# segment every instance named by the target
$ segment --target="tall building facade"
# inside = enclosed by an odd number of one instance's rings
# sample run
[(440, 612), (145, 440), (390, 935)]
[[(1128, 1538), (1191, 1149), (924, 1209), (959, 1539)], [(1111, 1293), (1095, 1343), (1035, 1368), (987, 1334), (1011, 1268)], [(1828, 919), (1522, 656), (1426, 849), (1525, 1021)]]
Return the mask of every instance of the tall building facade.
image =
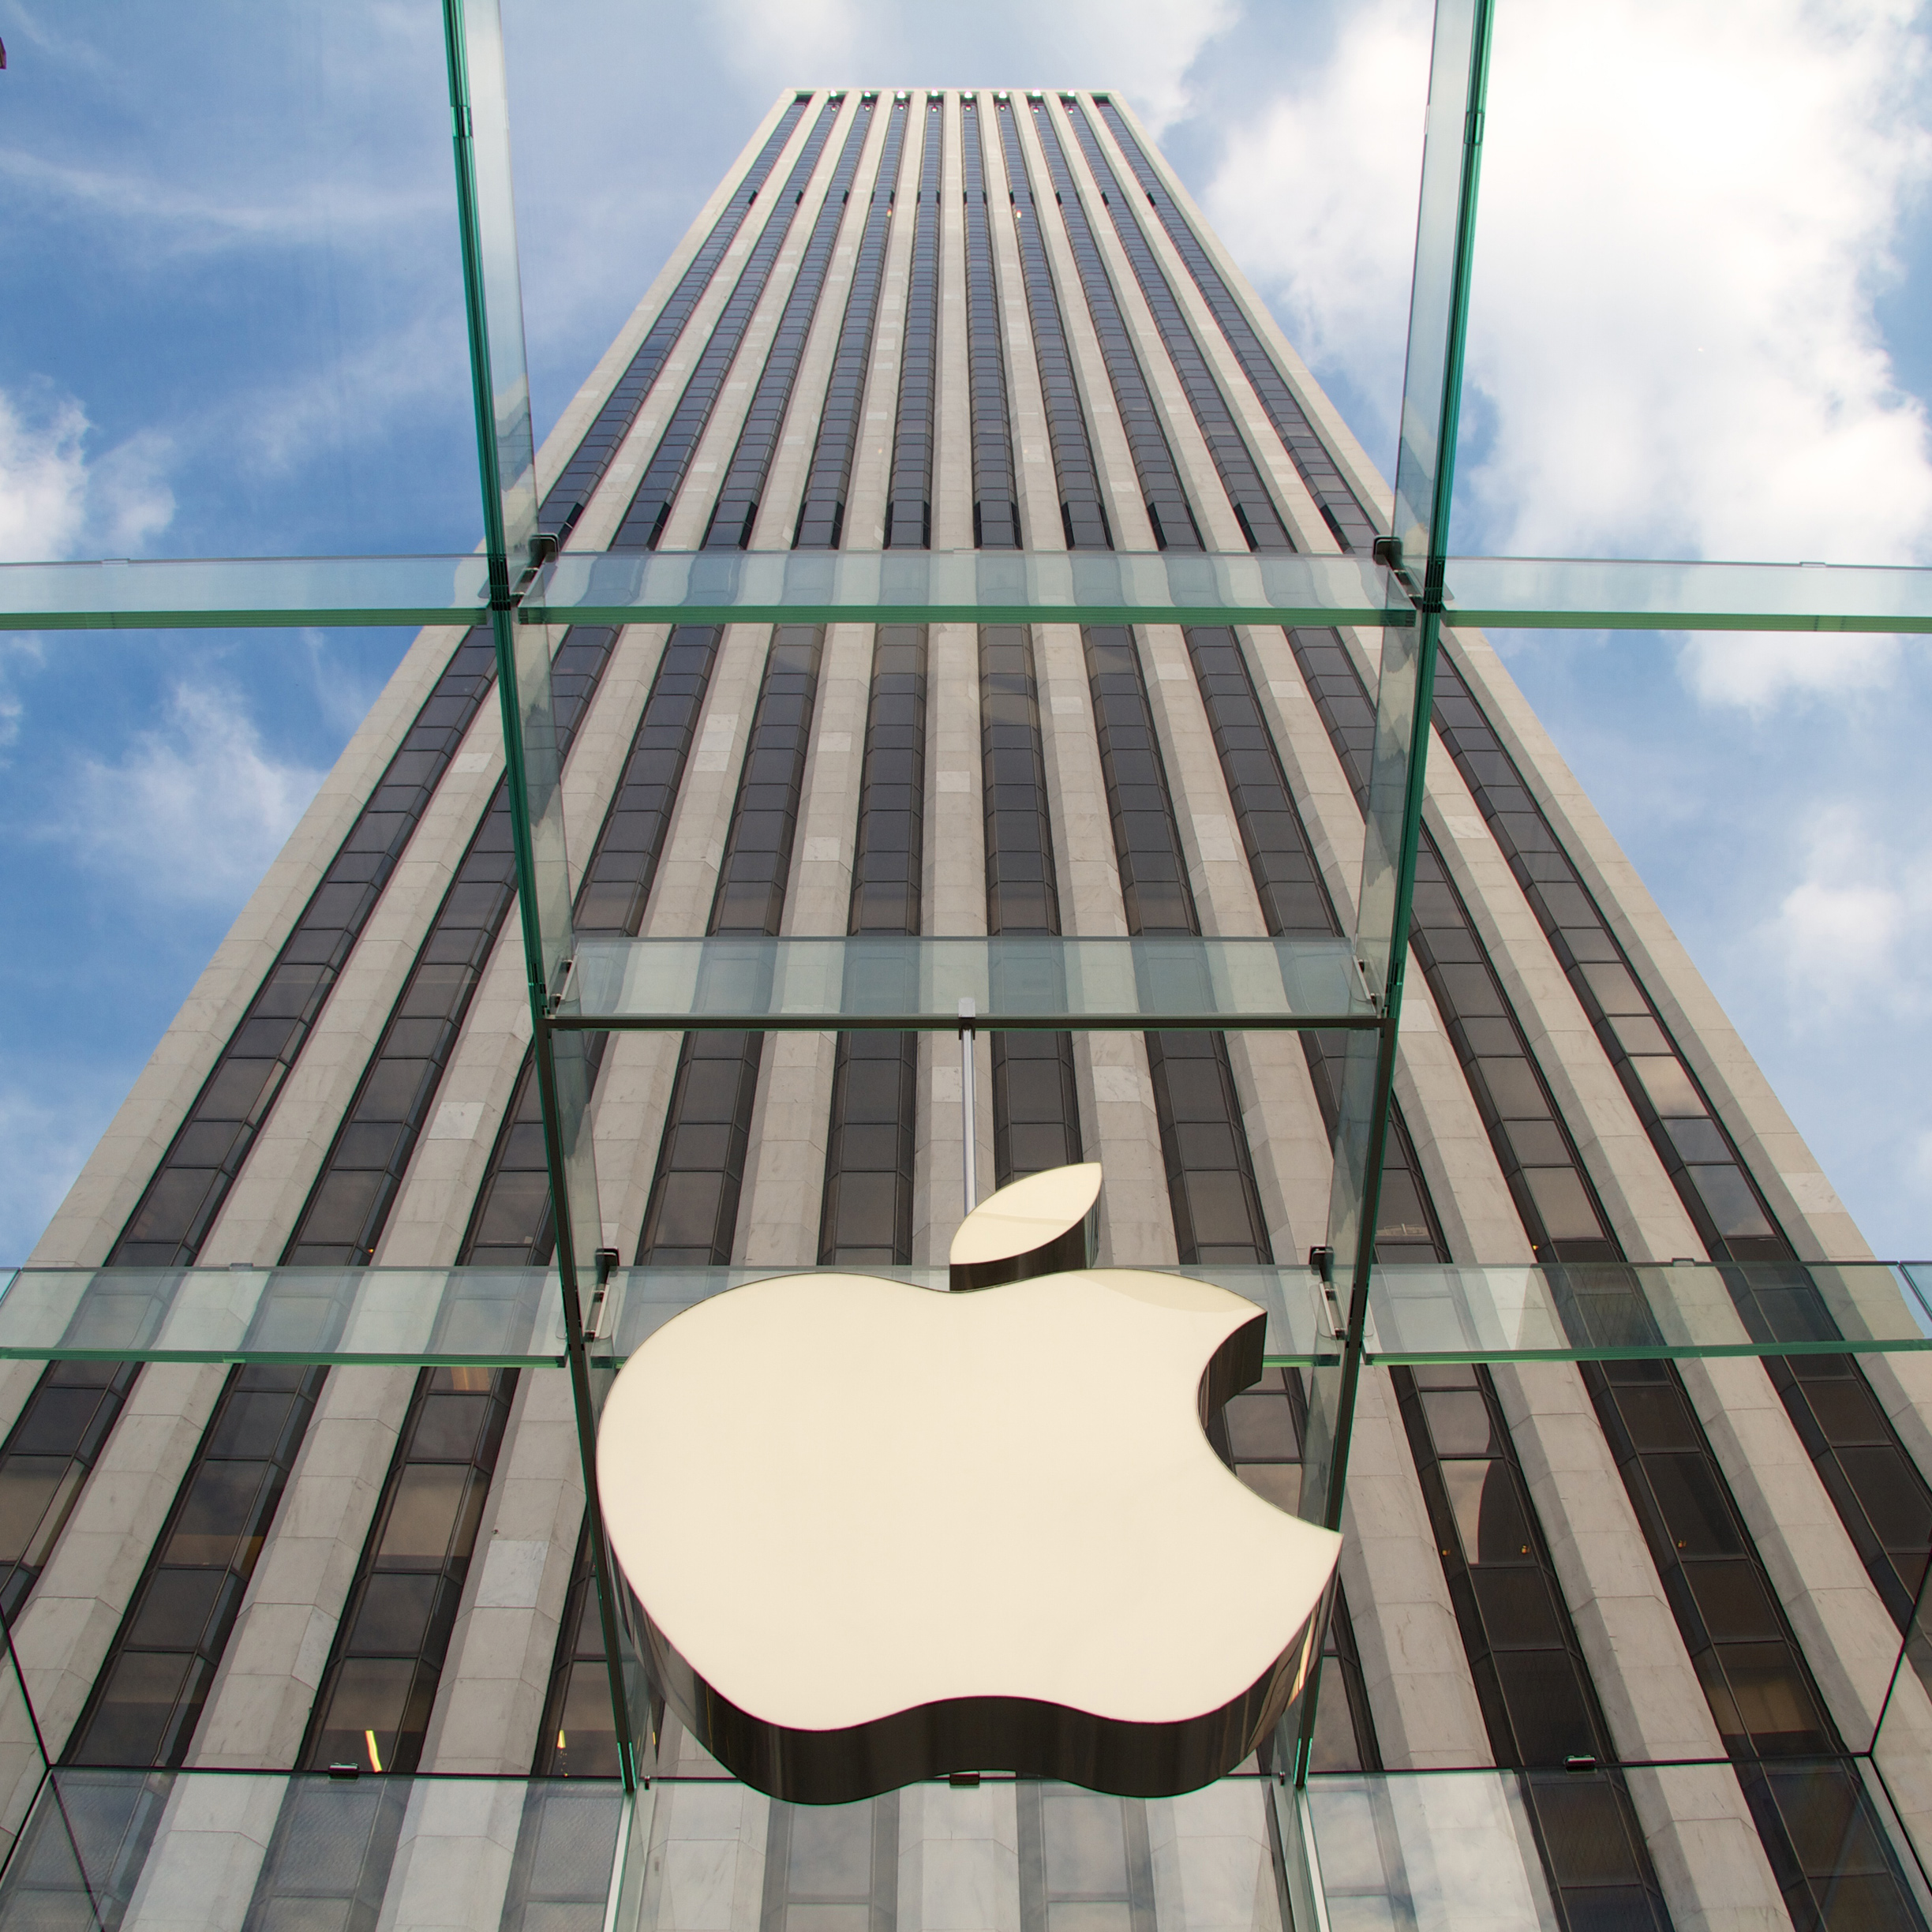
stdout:
[[(1857, 1760), (1881, 1714), (1932, 1741), (1932, 1703), (1895, 1661), (1932, 1546), (1932, 1385), (1914, 1355), (1807, 1354), (1837, 1319), (1815, 1267), (1870, 1252), (1726, 1019), (1481, 635), (1445, 632), (1378, 1253), (1386, 1264), (1541, 1264), (1616, 1337), (1617, 1263), (1728, 1261), (1739, 1339), (1792, 1354), (1374, 1368), (1364, 1378), (1315, 1754), (1331, 1919), (1388, 1926), (1428, 1921), (1463, 1891), (1485, 1919), (1571, 1927), (1923, 1927), (1923, 1891)], [(561, 1368), (122, 1361), (110, 1322), (79, 1359), (0, 1364), (0, 1599), (51, 1757), (101, 1774), (83, 1826), (113, 1850), (112, 1922), (163, 1923), (183, 1885), (222, 1925), (603, 1925), (617, 1765), (566, 1378)], [(542, 448), (543, 520), (572, 549), (1367, 551), (1387, 526), (1389, 491), (1125, 104), (1104, 94), (851, 90), (783, 95)], [(1379, 640), (1346, 629), (839, 624), (577, 627), (552, 635), (578, 930), (593, 933), (1330, 935), (1352, 929)], [(51, 1267), (532, 1269), (552, 1240), (489, 637), (438, 629), (418, 637), (158, 1049), (32, 1258)], [(665, 1720), (644, 1910), (657, 1932), (1145, 1932), (1279, 1926), (1291, 1908), (1267, 1768), (1158, 1803), (988, 1780), (822, 1811), (774, 1804), (726, 1779)], [(937, 1264), (963, 1211), (961, 1072), (952, 1042), (912, 1034), (602, 1035), (592, 1052), (605, 1239), (624, 1269)], [(1261, 1032), (994, 1035), (979, 1059), (977, 1170), (999, 1181), (1081, 1158), (1103, 1163), (1103, 1259), (1236, 1270), (1298, 1263), (1325, 1234), (1340, 1045), (1326, 1036)], [(1273, 1368), (1210, 1432), (1243, 1481), (1287, 1508), (1298, 1498), (1304, 1395), (1294, 1371)], [(219, 1899), (195, 1891), (197, 1833), (163, 1771), (313, 1772), (234, 1799)], [(462, 1773), (477, 1810), (461, 1882), (410, 1852), (410, 1773)], [(30, 1833), (0, 1881), (0, 1926), (51, 1909), (51, 1839)], [(1474, 1863), (1421, 1899), (1403, 1807), (1466, 1838)]]

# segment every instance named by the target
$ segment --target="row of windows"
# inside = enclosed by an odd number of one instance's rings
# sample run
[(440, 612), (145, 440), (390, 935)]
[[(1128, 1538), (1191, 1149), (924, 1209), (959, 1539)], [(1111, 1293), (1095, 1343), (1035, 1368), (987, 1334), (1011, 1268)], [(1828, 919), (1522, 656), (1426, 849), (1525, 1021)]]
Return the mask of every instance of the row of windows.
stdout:
[(886, 147), (861, 238), (793, 537), (794, 548), (835, 549), (840, 542), (874, 335), (908, 119), (907, 107), (901, 102), (894, 106)]
[(931, 539), (931, 485), (937, 363), (941, 219), (938, 203), (943, 150), (944, 119), (939, 99), (929, 103), (916, 204), (884, 535), (886, 549), (929, 549)]
[[(747, 548), (816, 309), (871, 124), (872, 103), (862, 103), (852, 122), (771, 343), (764, 357), (746, 418), (702, 541), (703, 549)], [(902, 107), (891, 115), (885, 166), (894, 168), (904, 118)]]
[[(1496, 1762), (1509, 1768), (1582, 1769), (1616, 1757), (1488, 1370), (1459, 1364), (1391, 1372)], [(1620, 1771), (1611, 1771), (1577, 1783), (1530, 1788), (1529, 1796), (1544, 1860), (1566, 1918), (1576, 1925), (1661, 1928), (1669, 1923)]]
[[(328, 868), (182, 1125), (107, 1259), (114, 1265), (181, 1265), (192, 1261), (334, 983), (448, 764), (492, 686), (496, 661), (489, 632), (471, 631), (451, 657)], [(545, 516), (586, 503), (804, 110), (803, 100), (791, 103), (545, 500)]]
[(1367, 552), (1376, 534), (1372, 522), (1353, 494), (1249, 320), (1110, 99), (1096, 96), (1095, 103), (1157, 216), (1192, 276), (1340, 549)]
[[(1793, 1774), (1765, 1773), (1759, 1759), (1832, 1755), (1842, 1750), (1726, 1484), (1672, 1362), (1584, 1363), (1583, 1372), (1726, 1747), (1733, 1754), (1768, 1854), (1799, 1924), (1815, 1924), (1837, 1852), (1779, 1801)], [(1425, 828), (1411, 940), (1457, 1048), (1533, 1242), (1584, 1242), (1566, 1261), (1618, 1258), (1565, 1125), (1557, 1115), (1487, 954)], [(1295, 656), (1359, 801), (1365, 796), (1373, 726), (1365, 689), (1335, 633), (1290, 631)], [(1624, 1333), (1652, 1325), (1626, 1279), (1594, 1280), (1586, 1267), (1559, 1269), (1556, 1279), (1578, 1314)], [(1873, 1831), (1866, 1801), (1847, 1763), (1811, 1767), (1807, 1787), (1834, 1793), (1855, 1833)], [(1861, 1898), (1873, 1915), (1861, 1923), (1900, 1927), (1919, 1923), (1905, 1892), (1881, 1873)], [(1537, 1175), (1570, 1182), (1568, 1193)]]
[(582, 442), (545, 499), (541, 515), (546, 528), (556, 529), (586, 505), (721, 260), (804, 112), (809, 97), (799, 97), (787, 105), (776, 127), (739, 183), (588, 429)]
[[(1331, 938), (1342, 930), (1256, 695), (1249, 668), (1233, 631), (1226, 627), (1193, 627), (1183, 635), (1265, 922), (1277, 937)], [(1447, 1259), (1447, 1255), (1398, 1103), (1392, 1105), (1376, 1216), (1376, 1253), (1383, 1260)], [(1339, 1118), (1342, 1065), (1348, 1046), (1343, 1036), (1304, 1033), (1301, 1036), (1314, 1090), (1331, 1136)]]
[(1003, 154), (1015, 216), (1017, 242), (1066, 545), (1069, 549), (1111, 549), (1112, 538), (1079, 395), (1065, 327), (1039, 221), (1031, 179), (1011, 103), (1002, 99), (996, 107)]
[[(496, 661), (488, 633), (472, 631), (459, 644), (335, 858), (109, 1258), (122, 1265), (190, 1261), (444, 771), (490, 688)], [(237, 1373), (217, 1409), (69, 1749), (77, 1761), (178, 1762), (188, 1743), (321, 1377), (260, 1366)], [(0, 1455), (0, 1612), (17, 1614), (138, 1372), (137, 1364), (52, 1364), (16, 1422)], [(605, 403), (545, 506), (587, 498), (805, 108), (792, 102)], [(426, 950), (396, 1019), (429, 1020), (445, 1052), (481, 953), (438, 960)], [(610, 638), (574, 635), (559, 661), (560, 724), (566, 732), (582, 713)], [(256, 1462), (237, 1451), (238, 1432), (260, 1434), (271, 1408), (293, 1418), (262, 1481), (243, 1495)], [(498, 839), (488, 820), (474, 844), (475, 899), (496, 900)], [(180, 1555), (219, 1541), (230, 1552), (219, 1564)], [(417, 1126), (434, 1088), (430, 1080), (408, 1112)], [(408, 1117), (399, 1111), (397, 1144), (414, 1137)], [(358, 1246), (374, 1245), (365, 1219)], [(399, 1173), (406, 1145), (391, 1145)]]
[(680, 396), (613, 540), (612, 549), (639, 549), (657, 547), (701, 439), (841, 106), (841, 96), (826, 101), (781, 193), (781, 201), (747, 255), (746, 263)]
[[(1219, 1033), (1176, 1032), (1145, 1036), (1180, 1260), (1192, 1264), (1268, 1263), (1273, 1260), (1224, 1037)], [(1087, 627), (1083, 631), (1103, 772), (1130, 933), (1198, 933), (1199, 926), (1156, 732), (1133, 635), (1124, 627)]]
[[(606, 812), (577, 896), (573, 925), (578, 934), (638, 935), (670, 826), (722, 635), (716, 627), (681, 626), (672, 629), (653, 677), (619, 784)], [(497, 1136), (459, 1254), (465, 1263), (521, 1267), (548, 1261), (553, 1240), (548, 1167), (533, 1057), (526, 1052), (509, 1108)], [(593, 1090), (608, 1035), (586, 1036), (587, 1085)]]
[(327, 1374), (320, 1367), (256, 1364), (232, 1370), (64, 1754), (65, 1762), (78, 1764), (175, 1766), (183, 1762)]
[(1204, 545), (1129, 329), (1081, 203), (1049, 110), (1043, 100), (1033, 103), (1034, 122), (1061, 212), (1069, 246), (1090, 312), (1158, 549), (1200, 549)]
[[(979, 632), (987, 930), (993, 934), (1055, 934), (1061, 930), (1049, 803), (1031, 633), (1024, 627), (982, 627)], [(1084, 1158), (1071, 1034), (1024, 1032), (994, 1033), (991, 1043), (996, 1185)]]
[(1139, 223), (1124, 204), (1121, 187), (1089, 120), (1076, 100), (1065, 96), (1069, 120), (1112, 217), (1113, 223), (1250, 549), (1286, 550), (1293, 547), (1282, 519), (1230, 407)]
[[(1457, 1367), (1395, 1376), (1415, 1459), (1434, 1525), (1496, 1762), (1530, 1767), (1612, 1755), (1592, 1685), (1486, 1373)], [(1230, 628), (1198, 627), (1186, 632), (1190, 657), (1269, 929), (1282, 936), (1327, 936), (1339, 930), (1239, 645)], [(1653, 1873), (1619, 1773), (1530, 1786), (1527, 1796), (1551, 1881), (1571, 1922), (1657, 1924), (1662, 1911)], [(1289, 1382), (1277, 1404), (1259, 1390), (1229, 1404), (1226, 1425), (1243, 1480), (1291, 1512), (1299, 1504), (1299, 1432), (1286, 1410), (1299, 1385)], [(1386, 1143), (1375, 1248), (1378, 1260), (1448, 1258), (1398, 1105)], [(1331, 1133), (1337, 1118), (1342, 1041), (1305, 1035), (1312, 1081)], [(1325, 1666), (1315, 1762), (1334, 1752), (1339, 1696), (1357, 1694), (1346, 1680), (1331, 1685)], [(1521, 1533), (1497, 1527), (1512, 1507)]]
[[(1247, 1488), (1288, 1515), (1299, 1514), (1305, 1427), (1305, 1393), (1297, 1371), (1271, 1367), (1250, 1387), (1234, 1395), (1208, 1424), (1208, 1438)], [(1324, 1646), (1317, 1696), (1316, 1725), (1310, 1768), (1319, 1773), (1380, 1769), (1379, 1748), (1345, 1594), (1339, 1582)]]
[(348, 1765), (372, 1772), (410, 1773), (417, 1768), (516, 1387), (519, 1371), (470, 1367), (426, 1369), (420, 1372), (376, 1515), (343, 1609), (298, 1763), (307, 1769)]
[[(763, 1035), (705, 1032), (687, 1035), (681, 1046), (638, 1258), (645, 1265), (724, 1265), (731, 1258)], [(707, 929), (712, 933), (776, 934), (780, 930), (816, 695), (823, 633), (811, 627), (781, 627), (773, 633)]]
[[(889, 1264), (911, 1260), (914, 1160), (916, 1140), (917, 1035), (869, 1032), (837, 1036), (819, 1241), (821, 1264)], [(920, 929), (923, 834), (927, 635), (923, 627), (892, 626), (877, 630), (863, 750), (848, 922), (850, 932), (917, 933)]]
[[(364, 1264), (372, 1256), (428, 1116), (477, 985), (515, 896), (515, 870), (507, 780), (500, 782), (437, 912), (282, 1257), (289, 1265)], [(552, 665), (553, 700), (560, 760), (567, 754), (608, 663), (617, 633), (607, 627), (575, 627), (567, 632)]]
[(1672, 1363), (1625, 1361), (1580, 1365), (1728, 1753), (1733, 1760), (1794, 1924), (1799, 1927), (1911, 1928), (1923, 1924), (1825, 1709)]
[[(1410, 943), (1447, 1027), (1537, 1256), (1544, 1262), (1608, 1260), (1619, 1256), (1582, 1163), (1459, 893), (1447, 875), (1432, 836), (1425, 826), (1417, 869)], [(1335, 631), (1290, 631), (1296, 659), (1359, 803), (1365, 798), (1373, 750), (1374, 706), (1350, 657)]]
[(466, 731), (492, 686), (496, 659), (488, 631), (472, 631), (456, 649), (324, 875), (198, 1095), (107, 1259), (117, 1266), (178, 1266), (192, 1263), (364, 927)]
[(972, 455), (975, 547), (994, 549), (1020, 548), (1021, 535), (985, 172), (983, 125), (973, 101), (964, 101), (962, 156), (964, 200), (964, 253), (967, 353)]
[[(1748, 1332), (1760, 1341), (1834, 1339), (1839, 1327), (1807, 1271), (1794, 1264), (1773, 1288), (1765, 1280), (1763, 1263), (1795, 1260), (1747, 1168), (1597, 904), (1447, 653), (1437, 663), (1435, 724), (1524, 892), (1712, 1257), (1758, 1262), (1750, 1278), (1735, 1270), (1724, 1275)], [(1932, 1492), (1870, 1393), (1860, 1368), (1848, 1358), (1766, 1358), (1765, 1365), (1878, 1592), (1901, 1631), (1908, 1623), (1932, 1545)]]

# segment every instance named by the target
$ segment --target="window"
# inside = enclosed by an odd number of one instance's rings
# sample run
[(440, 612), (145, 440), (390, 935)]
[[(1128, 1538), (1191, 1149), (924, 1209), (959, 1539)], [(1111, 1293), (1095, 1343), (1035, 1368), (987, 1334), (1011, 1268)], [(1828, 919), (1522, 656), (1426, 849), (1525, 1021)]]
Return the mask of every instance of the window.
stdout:
[(316, 1701), (299, 1762), (308, 1769), (347, 1764), (370, 1773), (412, 1773), (420, 1760), (436, 1690), (516, 1384), (518, 1371), (441, 1367), (420, 1375), (382, 1498), (337, 1631), (335, 1643)]

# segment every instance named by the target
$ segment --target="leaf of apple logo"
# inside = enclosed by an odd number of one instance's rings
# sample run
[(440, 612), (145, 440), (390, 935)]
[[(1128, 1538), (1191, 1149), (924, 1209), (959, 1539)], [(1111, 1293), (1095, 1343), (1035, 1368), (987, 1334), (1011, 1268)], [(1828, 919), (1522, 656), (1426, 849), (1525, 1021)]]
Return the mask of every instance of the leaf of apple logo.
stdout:
[(612, 1547), (642, 1606), (657, 1683), (687, 1726), (733, 1774), (775, 1798), (842, 1803), (951, 1771), (1005, 1769), (1136, 1797), (1178, 1795), (1228, 1773), (1270, 1732), (1316, 1657), (1341, 1539), (1257, 1498), (1216, 1458), (1203, 1421), (1261, 1370), (1264, 1317), (1251, 1303), (1209, 1284), (1145, 1271), (1086, 1268), (1101, 1170), (1091, 1163), (1030, 1177), (992, 1195), (963, 1222), (953, 1247), (953, 1294), (857, 1275), (808, 1273), (750, 1283), (691, 1308), (653, 1334), (616, 1379), (601, 1424), (597, 1466)]

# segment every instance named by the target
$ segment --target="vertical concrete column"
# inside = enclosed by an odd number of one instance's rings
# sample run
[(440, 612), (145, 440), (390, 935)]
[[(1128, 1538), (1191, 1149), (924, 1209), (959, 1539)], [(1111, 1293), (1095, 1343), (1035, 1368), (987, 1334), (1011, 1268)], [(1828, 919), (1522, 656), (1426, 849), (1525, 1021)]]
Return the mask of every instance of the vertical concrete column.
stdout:
[(993, 95), (982, 90), (974, 111), (979, 120), (995, 281), (998, 288), (1015, 473), (1024, 541), (1030, 549), (1065, 549), (1065, 540), (1023, 275), (1013, 226), (1014, 213)]
[(560, 1368), (523, 1371), (440, 1681), (422, 1759), (428, 1773), (520, 1777), (530, 1769), (583, 1517), (584, 1492), (568, 1377)]
[(354, 948), (225, 1200), (200, 1255), (207, 1263), (277, 1261), (294, 1227), (466, 850), (485, 815), (502, 768), (500, 716), (493, 698), (481, 706)]
[[(1628, 1760), (1722, 1759), (1724, 1747), (1579, 1372), (1568, 1363), (1498, 1364), (1491, 1370), (1567, 1604), (1619, 1757)], [(1783, 1909), (1780, 1894), (1737, 1778), (1727, 1765), (1705, 1763), (1631, 1775), (1630, 1788), (1674, 1923), (1681, 1926), (1774, 1926)]]
[(384, 1932), (464, 1932), (500, 1921), (526, 1795), (523, 1782), (475, 1780), (447, 1782), (418, 1780), (411, 1788), (378, 1923)]
[(667, 1770), (655, 1784), (646, 1876), (638, 1923), (646, 1932), (759, 1932), (770, 1801), (749, 1787), (719, 1776), (717, 1764), (678, 1726), (668, 1753)]
[(190, 1755), (191, 1765), (209, 1767), (293, 1766), (391, 1461), (417, 1372), (408, 1367), (347, 1366), (331, 1369), (318, 1402), (268, 1543), (263, 1550), (215, 1682)]
[(1361, 1376), (1349, 1469), (1340, 1567), (1383, 1762), (1392, 1771), (1485, 1765), (1492, 1762), (1486, 1732), (1407, 1441), (1387, 1371), (1372, 1368)]
[[(751, 1263), (810, 1266), (817, 1261), (836, 1035), (782, 1031), (768, 1036), (750, 1137), (737, 1242), (743, 1259)], [(788, 934), (841, 934), (847, 930), (874, 631), (865, 624), (833, 624), (827, 628), (784, 927)]]
[[(1125, 935), (1127, 928), (1079, 627), (1041, 624), (1033, 632), (1047, 785), (1054, 802), (1053, 831), (1062, 930), (1070, 935)], [(1139, 1033), (1075, 1033), (1076, 1063), (1086, 1151), (1103, 1164), (1106, 1177), (1101, 1199), (1100, 1259), (1109, 1264), (1172, 1264), (1178, 1256), (1144, 1039)]]
[[(1179, 626), (1151, 626), (1140, 631), (1142, 662), (1203, 932), (1212, 936), (1264, 937), (1267, 930), (1185, 637)], [(1256, 1031), (1226, 1035), (1256, 1181), (1275, 1258), (1287, 1262), (1324, 1237), (1327, 1210), (1326, 1183), (1332, 1155), (1301, 1043), (1291, 1032)], [(1319, 1198), (1305, 1185), (1311, 1174), (1322, 1178)], [(1296, 1195), (1300, 1215), (1290, 1219), (1290, 1192)]]
[[(519, 922), (507, 917), (471, 1002), (464, 1025), (383, 1235), (376, 1260), (383, 1266), (448, 1266), (458, 1256), (496, 1138), (530, 1042), (527, 980)], [(587, 715), (577, 731), (564, 770), (565, 817), (572, 889), (579, 886), (627, 762), (634, 735), (669, 633), (667, 626), (639, 626), (623, 630)]]
[(285, 1777), (178, 1779), (169, 1789), (160, 1825), (122, 1924), (125, 1932), (242, 1932), (289, 1781)]
[[(438, 627), (420, 632), (197, 981), (35, 1247), (29, 1260), (44, 1266), (99, 1265), (110, 1252), (227, 1040), (231, 1035), (362, 806), (466, 633), (460, 627)], [(9, 1426), (17, 1410), (0, 1386), (0, 1426)]]
[(877, 180), (890, 115), (876, 110), (832, 257), (813, 315), (804, 351), (793, 385), (778, 448), (773, 458), (754, 523), (751, 549), (780, 551), (790, 549), (822, 412), (826, 393), (857, 264), (857, 252), (868, 216), (871, 193), (889, 185)]
[[(958, 92), (948, 90), (942, 112), (945, 137), (938, 215), (940, 218), (938, 349), (932, 503), (932, 548), (939, 552), (973, 549), (973, 474), (967, 331), (961, 112)], [(930, 109), (919, 109), (930, 125)]]
[[(1932, 1707), (1913, 1670), (1894, 1672), (1900, 1641), (1762, 1362), (1750, 1357), (1684, 1360), (1679, 1372), (1742, 1515), (1844, 1744), (1854, 1752), (1870, 1748), (1881, 1711), (1894, 1746), (1885, 1766), (1895, 1802), (1923, 1844), (1932, 1833)], [(1916, 1758), (1900, 1746), (1915, 1736), (1923, 1743)]]
[[(761, 623), (726, 626), (671, 828), (647, 907), (642, 931), (653, 938), (702, 935), (708, 921), (772, 627)], [(600, 1080), (595, 1133), (602, 1211), (617, 1222), (619, 1249), (627, 1259), (634, 1255), (646, 1213), (681, 1036), (676, 1033), (620, 1032), (612, 1035)]]
[(959, 1789), (932, 1783), (908, 1787), (899, 1793), (898, 1932), (1018, 1932), (1020, 1924), (1016, 1791), (1010, 1783), (990, 1783)]
[(1282, 1920), (1266, 1812), (1269, 1786), (1260, 1780), (1229, 1778), (1175, 1799), (1148, 1801), (1145, 1809), (1154, 1884), (1155, 1922), (1159, 1932), (1281, 1932)]
[[(987, 911), (978, 630), (971, 624), (942, 624), (929, 630), (923, 927), (930, 934), (975, 934), (986, 931)], [(919, 1133), (915, 1175), (913, 1253), (915, 1260), (943, 1265), (962, 1211), (963, 1125), (960, 1055), (955, 1035), (941, 1032), (921, 1040)], [(975, 1159), (981, 1198), (995, 1185), (990, 1043), (983, 1037), (976, 1045)], [(968, 491), (967, 546), (970, 547), (970, 495)], [(962, 347), (958, 380), (964, 383)]]
[(58, 1760), (88, 1698), (227, 1375), (226, 1365), (152, 1364), (141, 1372), (12, 1635), (21, 1675), (50, 1754)]

